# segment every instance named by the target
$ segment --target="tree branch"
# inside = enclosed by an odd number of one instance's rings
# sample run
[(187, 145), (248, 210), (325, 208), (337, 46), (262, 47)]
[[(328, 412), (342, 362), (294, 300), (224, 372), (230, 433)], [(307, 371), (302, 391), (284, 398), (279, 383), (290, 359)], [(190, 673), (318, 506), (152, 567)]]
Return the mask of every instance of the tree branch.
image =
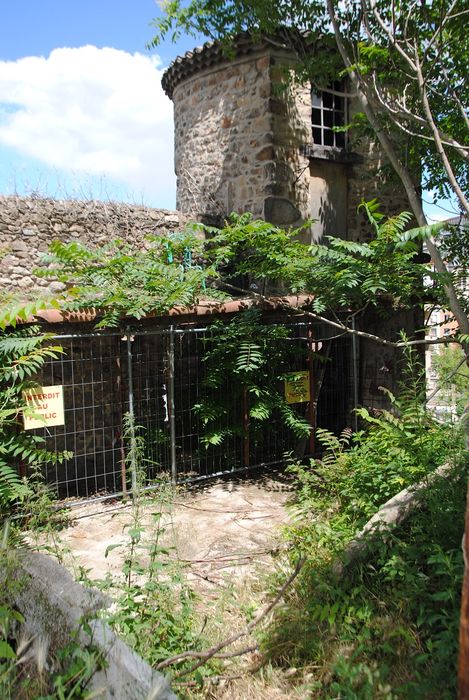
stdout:
[[(300, 572), (305, 562), (305, 558), (300, 557), (293, 572), (282, 586), (275, 597), (254, 620), (249, 623), (244, 631), (237, 633), (233, 635), (207, 650), (199, 653), (199, 660), (193, 666), (186, 670), (180, 672), (174, 677), (179, 678), (193, 672), (211, 658), (215, 657), (220, 650), (228, 646), (244, 636), (248, 636), (252, 631), (261, 621), (265, 619), (275, 606), (279, 603), (283, 596)], [(161, 662), (156, 666), (156, 670), (160, 670), (186, 657), (180, 654)], [(186, 653), (190, 655), (191, 651)]]
[(460, 112), (462, 116), (467, 129), (469, 130), (469, 117), (466, 110), (460, 100), (457, 94), (455, 89), (451, 85), (448, 75), (447, 70), (442, 66), (442, 73), (444, 77), (446, 84), (448, 88), (451, 92), (454, 100), (458, 106)]
[(441, 34), (441, 30), (446, 22), (452, 18), (450, 14), (453, 9), (457, 3), (457, 0), (453, 0), (445, 16), (440, 21), (438, 26), (425, 49), (424, 56), (424, 60), (429, 50), (434, 42)]
[[(446, 381), (448, 381), (454, 377), (458, 372), (461, 366), (466, 363), (465, 355), (458, 364), (456, 368), (451, 371), (446, 378)], [(442, 385), (435, 388), (426, 399), (427, 404), (438, 393), (443, 389)]]
[(445, 152), (440, 135), (432, 114), (429, 102), (417, 49), (415, 47), (415, 56), (416, 70), (423, 108), (426, 115), (428, 124), (434, 136), (436, 150), (441, 160), (453, 189), (467, 214), (469, 215), (469, 203), (461, 189), (455, 177), (453, 170)]
[[(359, 101), (384, 151), (404, 187), (411, 207), (419, 226), (426, 226), (427, 222), (417, 188), (408, 171), (401, 162), (390, 139), (382, 127), (366, 94), (366, 85), (358, 71), (354, 69), (347, 53), (335, 12), (333, 0), (327, 0), (327, 7), (337, 46), (349, 76), (357, 91)], [(461, 333), (469, 335), (469, 321), (458, 299), (454, 286), (450, 283), (445, 283), (444, 288), (448, 298), (450, 308), (459, 326)], [(429, 252), (437, 272), (447, 276), (446, 266), (439, 250), (433, 238), (429, 238), (426, 243)]]
[[(309, 317), (319, 321), (325, 324), (341, 330), (343, 334), (354, 335), (377, 343), (384, 346), (395, 348), (402, 348), (411, 345), (422, 345), (449, 344), (458, 342), (453, 336), (441, 338), (430, 338), (401, 341), (391, 341), (382, 337), (352, 328), (341, 322), (339, 320), (335, 321), (309, 310), (303, 309), (299, 312), (298, 307), (293, 307), (287, 301), (279, 304), (285, 311), (293, 312), (294, 315), (299, 315)], [(223, 286), (229, 289), (246, 294), (258, 299), (268, 304), (270, 298), (252, 290), (246, 290), (223, 281)], [(350, 315), (355, 317), (355, 313)]]
[[(156, 670), (161, 670), (173, 664), (185, 659), (201, 659), (206, 660), (208, 651), (201, 652), (187, 651), (172, 657), (161, 662), (156, 666)], [(225, 659), (233, 658), (257, 651), (259, 647), (258, 643), (241, 649), (226, 653), (219, 653), (213, 654), (212, 658)]]
[(403, 50), (399, 43), (395, 38), (392, 33), (386, 25), (383, 20), (377, 9), (375, 0), (369, 0), (369, 4), (372, 12), (378, 24), (387, 36), (389, 41), (399, 54), (408, 64), (411, 68), (415, 74), (416, 67), (413, 61), (409, 55)]

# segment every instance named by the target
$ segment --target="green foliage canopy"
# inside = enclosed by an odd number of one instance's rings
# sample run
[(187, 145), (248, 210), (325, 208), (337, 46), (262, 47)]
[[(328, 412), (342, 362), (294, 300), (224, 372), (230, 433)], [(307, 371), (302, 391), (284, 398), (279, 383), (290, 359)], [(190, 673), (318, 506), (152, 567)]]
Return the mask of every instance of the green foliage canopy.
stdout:
[(378, 118), (372, 128), (394, 136), (393, 140), (402, 164), (417, 178), (421, 167), (426, 187), (446, 196), (459, 188), (467, 192), (469, 152), (467, 108), (469, 93), (466, 77), (468, 73), (469, 39), (463, 19), (468, 12), (463, 0), (440, 0), (430, 3), (391, 3), (380, 0), (353, 0), (344, 4), (328, 0), (295, 0), (289, 2), (266, 0), (169, 0), (163, 3), (163, 17), (153, 21), (157, 33), (152, 43), (154, 47), (167, 36), (176, 39), (183, 33), (196, 36), (200, 34), (225, 43), (228, 48), (235, 35), (245, 31), (252, 32), (254, 42), (261, 34), (274, 35), (296, 55), (298, 74), (324, 90), (334, 77), (353, 74)]
[[(314, 296), (313, 307), (317, 313), (357, 310), (368, 304), (379, 306), (384, 302), (395, 308), (412, 304), (422, 295), (422, 278), (425, 268), (414, 259), (418, 249), (418, 238), (403, 233), (411, 215), (405, 213), (389, 218), (380, 213), (376, 201), (362, 204), (370, 220), (371, 240), (367, 243), (357, 243), (330, 237), (326, 244), (309, 245), (299, 241), (302, 229), (286, 230), (244, 214), (240, 216), (232, 214), (222, 229), (218, 229), (196, 225), (178, 237), (151, 238), (146, 250), (137, 251), (117, 241), (98, 251), (92, 251), (77, 243), (65, 244), (56, 241), (46, 262), (54, 264), (41, 274), (57, 276), (68, 285), (71, 300), (67, 303), (70, 309), (100, 309), (102, 316), (98, 326), (115, 325), (124, 315), (140, 318), (149, 313), (162, 313), (177, 305), (190, 306), (202, 298), (221, 300), (236, 293), (250, 294), (253, 280), (273, 283), (284, 292), (310, 294)], [(205, 241), (200, 239), (201, 228), (208, 235)], [(191, 265), (183, 261), (190, 255)]]
[(22, 392), (36, 385), (34, 376), (49, 358), (56, 358), (62, 351), (59, 346), (51, 345), (51, 337), (40, 333), (40, 328), (35, 325), (7, 332), (0, 332), (0, 514), (4, 509), (8, 510), (10, 505), (28, 495), (28, 487), (19, 477), (17, 467), (20, 461), (27, 465), (35, 468), (48, 462), (54, 463), (62, 461), (70, 453), (54, 453), (44, 448), (44, 437), (22, 430), (21, 419), (23, 413), (34, 415), (34, 411), (26, 405)]

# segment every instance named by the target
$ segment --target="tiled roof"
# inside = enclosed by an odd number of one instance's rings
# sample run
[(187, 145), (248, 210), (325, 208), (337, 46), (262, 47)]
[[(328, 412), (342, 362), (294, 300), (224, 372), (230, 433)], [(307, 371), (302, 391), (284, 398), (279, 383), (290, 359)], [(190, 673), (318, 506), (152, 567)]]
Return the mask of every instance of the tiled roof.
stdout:
[(250, 54), (265, 48), (272, 47), (288, 50), (292, 48), (292, 42), (298, 39), (300, 33), (290, 30), (275, 36), (264, 35), (253, 37), (250, 33), (246, 32), (237, 35), (229, 45), (218, 42), (207, 42), (202, 46), (189, 51), (173, 60), (169, 67), (164, 73), (162, 79), (162, 86), (168, 97), (172, 98), (174, 89), (182, 80), (195, 74), (206, 68), (228, 61), (232, 58)]
[[(315, 297), (303, 294), (298, 295), (274, 296), (257, 299), (251, 297), (234, 299), (224, 302), (212, 300), (201, 301), (196, 305), (189, 307), (176, 306), (163, 313), (150, 313), (144, 318), (160, 318), (194, 316), (214, 316), (234, 313), (238, 313), (252, 307), (259, 307), (266, 311), (281, 311), (309, 306)], [(65, 323), (84, 323), (98, 320), (100, 313), (100, 309), (91, 309), (80, 311), (69, 311), (57, 309), (38, 310), (34, 317), (30, 317), (26, 322), (43, 321), (50, 324)], [(23, 323), (22, 319), (18, 319), (18, 323)]]

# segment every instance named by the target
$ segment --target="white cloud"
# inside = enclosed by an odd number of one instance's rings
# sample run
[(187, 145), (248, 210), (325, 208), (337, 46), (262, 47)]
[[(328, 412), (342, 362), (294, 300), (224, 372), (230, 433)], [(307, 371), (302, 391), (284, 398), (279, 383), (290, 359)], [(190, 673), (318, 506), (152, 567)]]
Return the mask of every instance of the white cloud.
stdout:
[(0, 144), (12, 148), (53, 168), (96, 176), (101, 175), (120, 181), (136, 194), (156, 203), (166, 201), (175, 188), (173, 168), (173, 127), (172, 104), (163, 92), (160, 83), (162, 72), (157, 58), (110, 48), (84, 47), (78, 48), (57, 48), (47, 57), (25, 57), (14, 62), (0, 61)]

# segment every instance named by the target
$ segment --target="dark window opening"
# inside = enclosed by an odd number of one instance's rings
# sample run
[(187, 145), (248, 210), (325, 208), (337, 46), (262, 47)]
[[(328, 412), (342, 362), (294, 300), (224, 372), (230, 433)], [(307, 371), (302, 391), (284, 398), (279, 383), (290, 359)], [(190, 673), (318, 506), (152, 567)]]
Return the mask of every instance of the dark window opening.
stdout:
[(330, 89), (335, 92), (312, 90), (312, 134), (314, 144), (320, 146), (334, 147), (344, 149), (346, 140), (345, 137), (345, 132), (340, 132), (333, 130), (337, 127), (344, 127), (346, 116), (346, 101), (344, 97), (334, 93), (339, 92), (343, 92), (343, 86), (341, 82), (335, 80)]

